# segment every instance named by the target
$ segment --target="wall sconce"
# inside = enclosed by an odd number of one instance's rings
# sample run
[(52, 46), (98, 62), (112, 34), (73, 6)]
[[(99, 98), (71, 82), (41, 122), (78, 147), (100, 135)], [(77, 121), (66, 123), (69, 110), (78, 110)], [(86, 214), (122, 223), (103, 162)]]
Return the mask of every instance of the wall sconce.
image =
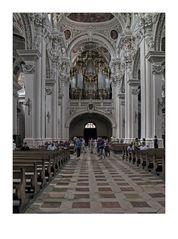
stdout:
[(163, 99), (161, 102), (159, 98), (158, 97), (158, 115), (160, 115), (160, 108), (161, 110), (164, 106), (164, 104)]
[(28, 107), (28, 115), (30, 115), (31, 111), (31, 101), (28, 97), (28, 100), (23, 104)]
[(136, 111), (134, 116), (135, 124), (137, 121), (138, 115)]
[(50, 114), (48, 110), (46, 117), (47, 115), (48, 123), (50, 122)]

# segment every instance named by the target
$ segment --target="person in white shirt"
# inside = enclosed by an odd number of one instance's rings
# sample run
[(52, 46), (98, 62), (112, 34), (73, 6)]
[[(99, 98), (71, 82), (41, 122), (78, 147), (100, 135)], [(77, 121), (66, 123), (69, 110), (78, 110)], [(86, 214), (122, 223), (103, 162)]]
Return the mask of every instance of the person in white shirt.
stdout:
[(50, 145), (49, 143), (47, 150), (56, 150), (57, 149), (55, 145), (56, 144), (51, 143)]

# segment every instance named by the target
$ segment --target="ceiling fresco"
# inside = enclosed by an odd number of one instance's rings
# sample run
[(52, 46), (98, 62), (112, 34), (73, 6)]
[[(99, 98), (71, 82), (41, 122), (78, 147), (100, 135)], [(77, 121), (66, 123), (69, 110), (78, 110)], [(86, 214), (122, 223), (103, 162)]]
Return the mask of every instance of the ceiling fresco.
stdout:
[(112, 19), (114, 16), (110, 13), (72, 13), (68, 15), (68, 18), (73, 21), (80, 22), (91, 23), (91, 22), (95, 23), (108, 21)]

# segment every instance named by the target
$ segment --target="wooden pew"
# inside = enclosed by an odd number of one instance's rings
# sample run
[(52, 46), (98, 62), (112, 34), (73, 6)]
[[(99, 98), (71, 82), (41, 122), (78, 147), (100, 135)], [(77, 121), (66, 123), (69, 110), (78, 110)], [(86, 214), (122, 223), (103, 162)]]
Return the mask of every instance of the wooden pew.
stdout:
[(117, 142), (114, 142), (110, 143), (110, 150), (115, 153), (118, 154), (118, 153), (122, 154), (122, 158), (123, 160), (127, 160), (128, 159), (127, 148), (129, 145), (129, 144), (122, 143), (124, 144), (122, 144)]
[(162, 177), (163, 176), (164, 178), (165, 170), (165, 149), (161, 148), (157, 148), (159, 149), (148, 149), (147, 152), (147, 158), (148, 164), (147, 162), (147, 167), (146, 169), (153, 172), (153, 173), (158, 174), (160, 173)]
[(139, 166), (158, 175), (159, 173), (163, 178), (165, 175), (165, 149), (161, 148), (156, 149), (150, 148), (149, 149), (143, 150), (136, 150), (129, 153), (127, 153), (127, 161), (134, 164), (136, 161), (137, 166)]
[(29, 151), (13, 151), (13, 186), (14, 198), (19, 201), (19, 208), (17, 212), (22, 212), (27, 204), (28, 204), (29, 200), (27, 193), (28, 188), (33, 198), (56, 174), (59, 170), (70, 157), (70, 154), (68, 150), (53, 151), (41, 150), (31, 150)]

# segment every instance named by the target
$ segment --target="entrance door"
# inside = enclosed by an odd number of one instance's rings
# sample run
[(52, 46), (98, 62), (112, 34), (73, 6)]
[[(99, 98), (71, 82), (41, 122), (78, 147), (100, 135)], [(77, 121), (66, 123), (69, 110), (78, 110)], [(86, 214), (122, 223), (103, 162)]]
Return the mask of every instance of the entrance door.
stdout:
[(86, 143), (88, 143), (88, 140), (92, 138), (95, 139), (97, 138), (97, 131), (96, 126), (92, 123), (88, 123), (85, 125), (84, 132), (84, 138)]

